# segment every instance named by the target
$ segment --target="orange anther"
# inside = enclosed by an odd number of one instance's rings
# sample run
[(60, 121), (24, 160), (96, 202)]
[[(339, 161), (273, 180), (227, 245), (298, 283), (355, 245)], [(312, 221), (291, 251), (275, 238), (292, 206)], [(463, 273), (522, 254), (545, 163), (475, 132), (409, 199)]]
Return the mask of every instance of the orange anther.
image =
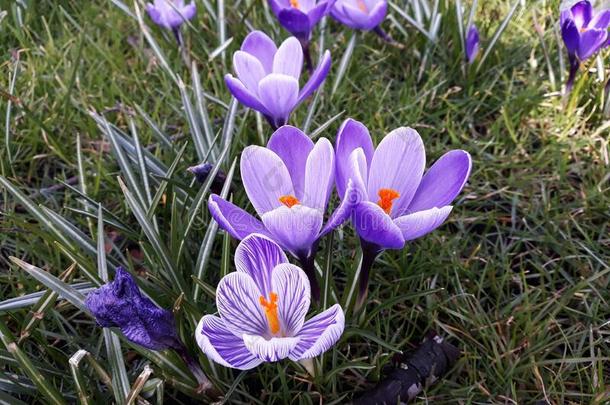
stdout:
[(381, 188), (378, 192), (380, 199), (377, 204), (388, 214), (390, 214), (393, 204), (393, 200), (400, 197), (399, 193), (393, 189), (385, 188)]
[(299, 200), (295, 197), (291, 195), (284, 195), (279, 198), (279, 201), (283, 204), (289, 208), (291, 208), (295, 205), (300, 204)]
[(277, 304), (278, 298), (277, 294), (271, 291), (269, 300), (268, 302), (264, 296), (259, 297), (260, 304), (263, 308), (267, 319), (270, 330), (272, 334), (277, 334), (280, 329), (280, 325), (278, 312), (278, 308)]

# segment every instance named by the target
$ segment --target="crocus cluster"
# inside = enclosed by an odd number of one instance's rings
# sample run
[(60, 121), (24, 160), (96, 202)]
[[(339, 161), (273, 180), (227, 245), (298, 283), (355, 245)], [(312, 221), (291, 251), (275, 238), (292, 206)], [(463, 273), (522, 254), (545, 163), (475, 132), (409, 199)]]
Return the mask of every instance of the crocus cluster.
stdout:
[(224, 366), (244, 370), (250, 369), (264, 362), (273, 362), (287, 358), (295, 361), (312, 358), (326, 351), (336, 343), (344, 330), (344, 314), (338, 303), (306, 321), (311, 299), (309, 282), (303, 271), (290, 263), (281, 248), (271, 240), (262, 235), (252, 234), (240, 243), (235, 254), (236, 271), (223, 277), (217, 288), (216, 301), (220, 316), (204, 315), (196, 329), (196, 339), (203, 352), (212, 360)]
[(610, 24), (610, 9), (605, 8), (595, 12), (590, 1), (584, 0), (578, 2), (566, 9), (562, 10), (560, 18), (562, 37), (567, 50), (570, 64), (570, 72), (566, 88), (570, 90), (581, 62), (585, 61), (592, 56), (602, 48), (608, 46), (608, 27)]

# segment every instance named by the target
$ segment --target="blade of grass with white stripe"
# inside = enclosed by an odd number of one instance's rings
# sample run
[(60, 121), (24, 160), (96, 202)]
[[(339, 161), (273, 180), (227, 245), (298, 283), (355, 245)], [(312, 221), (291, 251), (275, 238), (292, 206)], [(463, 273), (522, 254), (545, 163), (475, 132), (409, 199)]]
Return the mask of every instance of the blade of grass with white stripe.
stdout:
[(495, 45), (498, 40), (507, 27), (514, 14), (521, 3), (521, 0), (515, 0), (509, 12), (500, 25), (494, 34), (492, 38), (488, 44), (485, 51), (478, 64), (476, 70), (478, 72)]
[(202, 125), (208, 150), (211, 150), (211, 156), (215, 161), (217, 156), (216, 149), (214, 146), (213, 139), (214, 138), (212, 125), (208, 113), (207, 104), (201, 84), (201, 81), (197, 65), (194, 60), (191, 65), (191, 77), (197, 108), (198, 117)]
[[(13, 162), (11, 151), (11, 130), (10, 126), (11, 122), (11, 116), (13, 100), (12, 97), (9, 97), (6, 105), (5, 126), (5, 148), (7, 155), (9, 164)], [(20, 66), (18, 53), (16, 53), (17, 56), (14, 61), (13, 66), (13, 74), (10, 81), (8, 92), (10, 95), (14, 95), (15, 86)]]
[(185, 292), (186, 286), (182, 276), (179, 274), (174, 262), (170, 256), (166, 246), (161, 240), (159, 235), (155, 230), (146, 213), (139, 204), (120, 177), (119, 176), (118, 181), (127, 202), (148, 240), (153, 247), (157, 256), (161, 262), (164, 273), (168, 280), (175, 284), (178, 288), (180, 292)]
[(86, 405), (93, 404), (93, 396), (88, 391), (88, 386), (87, 381), (84, 376), (80, 369), (80, 363), (82, 359), (83, 359), (87, 352), (84, 350), (78, 350), (68, 361), (70, 368), (71, 373), (74, 381), (80, 405)]
[(186, 89), (186, 86), (182, 80), (178, 77), (178, 87), (181, 95), (184, 112), (186, 116), (197, 155), (201, 162), (206, 154), (206, 146), (200, 126), (196, 119), (190, 97)]
[(33, 364), (28, 356), (17, 344), (7, 325), (0, 318), (0, 339), (8, 351), (19, 364), (20, 368), (32, 381), (35, 384), (39, 391), (48, 402), (55, 405), (62, 405), (67, 403), (64, 398), (60, 393), (50, 382)]
[(354, 50), (357, 40), (358, 32), (354, 31), (351, 36), (341, 59), (340, 63), (331, 92), (331, 99), (336, 92), (346, 72)]

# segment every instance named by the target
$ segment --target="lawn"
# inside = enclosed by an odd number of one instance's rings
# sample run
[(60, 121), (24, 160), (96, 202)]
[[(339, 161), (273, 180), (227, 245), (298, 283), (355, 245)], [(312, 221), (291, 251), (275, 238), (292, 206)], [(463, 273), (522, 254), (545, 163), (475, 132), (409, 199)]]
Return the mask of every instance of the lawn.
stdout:
[[(350, 116), (367, 126), (376, 145), (393, 129), (407, 125), (418, 131), (424, 141), (428, 167), (449, 149), (464, 149), (472, 155), (472, 172), (445, 225), (399, 249), (384, 251), (374, 264), (364, 308), (357, 310), (347, 296), (355, 281), (360, 251), (359, 238), (349, 221), (321, 239), (317, 259), (323, 298), (310, 309), (310, 316), (338, 302), (345, 308), (344, 335), (324, 355), (314, 358), (312, 374), (303, 364), (287, 359), (242, 372), (209, 361), (195, 342), (195, 327), (204, 314), (216, 314), (215, 291), (221, 277), (235, 270), (233, 256), (239, 242), (217, 226), (207, 207), (213, 179), (200, 184), (187, 169), (205, 160), (227, 175), (222, 192), (237, 205), (254, 214), (240, 177), (240, 153), (248, 145), (265, 145), (274, 131), (261, 115), (232, 99), (223, 76), (233, 71), (232, 56), (250, 31), (262, 30), (278, 43), (288, 37), (264, 0), (196, 0), (197, 15), (182, 27), (182, 50), (170, 31), (154, 25), (139, 1), (0, 0), (0, 339), (0, 403), (126, 403), (126, 393), (132, 403), (207, 403), (221, 399), (229, 403), (284, 404), (347, 403), (380, 381), (397, 353), (414, 351), (432, 330), (460, 349), (460, 357), (442, 379), (425, 387), (416, 403), (585, 404), (610, 402), (610, 124), (606, 88), (608, 48), (582, 64), (571, 92), (565, 91), (569, 63), (559, 30), (559, 1), (480, 0), (473, 17), (481, 36), (481, 50), (472, 64), (465, 62), (462, 41), (472, 2), (403, 0), (391, 1), (382, 27), (396, 42), (390, 43), (371, 32), (353, 31), (327, 16), (314, 31), (310, 48), (315, 66), (325, 48), (331, 52), (332, 66), (323, 86), (294, 111), (289, 122), (314, 138), (327, 137), (334, 146), (339, 125)], [(196, 380), (175, 350), (149, 350), (128, 340), (117, 328), (100, 328), (82, 300), (94, 288), (113, 278), (118, 265), (135, 274), (139, 287), (161, 307), (174, 310), (178, 334), (190, 355), (215, 385), (214, 395), (198, 393)], [(340, 204), (335, 192), (330, 207)]]

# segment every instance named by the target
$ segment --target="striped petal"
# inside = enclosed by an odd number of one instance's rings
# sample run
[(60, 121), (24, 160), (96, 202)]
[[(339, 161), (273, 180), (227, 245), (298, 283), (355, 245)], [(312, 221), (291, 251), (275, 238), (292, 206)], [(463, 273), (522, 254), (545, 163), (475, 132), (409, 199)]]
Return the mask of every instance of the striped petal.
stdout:
[(203, 352), (213, 361), (224, 366), (243, 370), (247, 370), (255, 367), (262, 363), (262, 360), (253, 355), (246, 347), (243, 339), (235, 335), (229, 330), (225, 326), (221, 319), (212, 315), (205, 315), (200, 321), (196, 329), (195, 335), (197, 343)]
[(273, 270), (272, 277), (272, 289), (278, 296), (278, 313), (280, 320), (282, 334), (286, 336), (294, 336), (302, 328), (307, 312), (309, 308), (311, 295), (309, 282), (303, 270), (296, 266), (288, 263), (280, 264)]
[(334, 345), (339, 339), (344, 330), (345, 320), (343, 311), (339, 304), (335, 305), (307, 321), (301, 330), (298, 335), (300, 339), (299, 343), (290, 353), (289, 358), (295, 361), (315, 357), (326, 351)]
[(241, 336), (244, 334), (255, 334), (259, 335), (267, 333), (268, 328), (266, 317), (260, 305), (259, 297), (262, 295), (253, 279), (247, 274), (240, 272), (233, 272), (222, 278), (218, 285), (216, 296), (217, 307), (221, 317), (227, 329), (237, 336)]
[(299, 338), (293, 337), (287, 337), (266, 339), (266, 338), (259, 335), (244, 335), (244, 342), (247, 349), (260, 360), (267, 362), (274, 362), (286, 358), (296, 346), (299, 342)]

